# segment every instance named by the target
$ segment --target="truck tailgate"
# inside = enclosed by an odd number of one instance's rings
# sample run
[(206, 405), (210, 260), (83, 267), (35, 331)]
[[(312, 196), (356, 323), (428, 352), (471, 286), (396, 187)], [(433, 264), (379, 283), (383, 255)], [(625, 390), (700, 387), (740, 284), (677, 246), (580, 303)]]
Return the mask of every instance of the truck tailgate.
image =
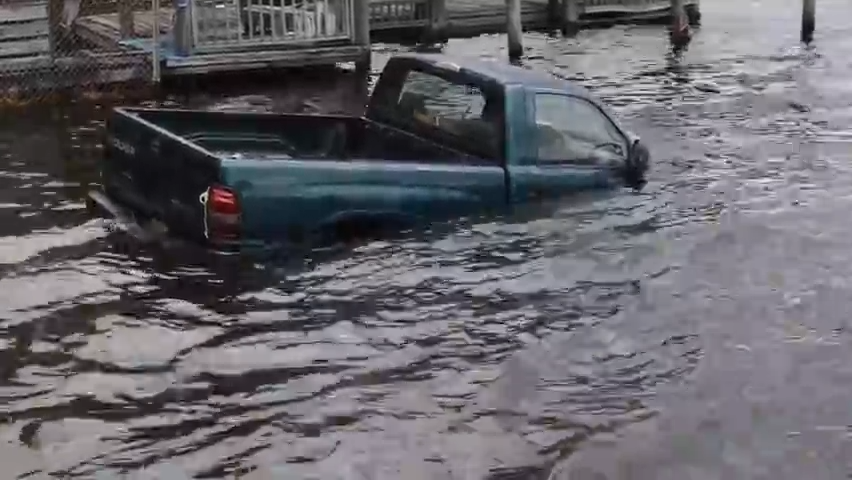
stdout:
[(219, 159), (188, 141), (146, 120), (135, 113), (116, 108), (107, 123), (107, 135), (101, 175), (105, 193), (114, 200), (130, 208), (134, 215), (162, 220), (171, 230), (193, 237), (203, 234), (204, 207), (199, 201), (199, 196), (211, 185), (218, 181), (220, 173)]

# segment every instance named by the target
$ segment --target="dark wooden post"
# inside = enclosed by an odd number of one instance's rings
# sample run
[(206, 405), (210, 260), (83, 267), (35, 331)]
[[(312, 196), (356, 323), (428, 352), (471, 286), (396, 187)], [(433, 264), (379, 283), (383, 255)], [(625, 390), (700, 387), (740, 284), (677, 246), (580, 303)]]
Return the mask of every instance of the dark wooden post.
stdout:
[(684, 3), (684, 0), (671, 0), (671, 16), (670, 39), (675, 50), (680, 50), (685, 48), (690, 42), (692, 34)]
[(191, 15), (193, 14), (191, 7), (191, 0), (174, 0), (175, 12), (172, 31), (173, 37), (174, 47), (177, 54), (183, 56), (190, 56), (192, 53), (193, 41), (192, 28), (193, 28)]
[(521, 4), (520, 0), (506, 0), (507, 18), (508, 53), (510, 59), (518, 59), (523, 55), (522, 34), (521, 9)]
[(117, 3), (120, 34), (122, 39), (126, 39), (132, 37), (134, 34), (134, 17), (132, 0), (118, 0)]
[(371, 69), (371, 54), (370, 21), (371, 13), (370, 4), (370, 0), (352, 0), (354, 21), (353, 23), (354, 27), (353, 38), (356, 45), (363, 47), (364, 53), (362, 57), (356, 64), (356, 70), (362, 73), (369, 73)]
[(160, 24), (160, 0), (152, 0), (152, 13), (153, 17), (152, 26), (152, 79), (155, 84), (159, 83), (161, 79), (160, 34), (161, 25)]
[(562, 21), (562, 31), (564, 35), (575, 35), (579, 29), (579, 4), (578, 0), (562, 0), (562, 13), (561, 17)]
[(815, 14), (816, 0), (803, 0), (801, 31), (801, 41), (806, 44), (808, 44), (812, 42), (815, 29)]
[(62, 30), (61, 26), (63, 13), (63, 0), (49, 0), (47, 8), (48, 18), (48, 29), (49, 51), (51, 58), (54, 59), (60, 56), (60, 45), (59, 45), (62, 34)]
[(446, 5), (447, 0), (431, 0), (429, 5), (430, 19), (430, 23), (428, 37), (431, 42), (444, 42), (447, 38), (448, 15)]
[(548, 0), (547, 9), (548, 21), (551, 27), (555, 27), (561, 23), (561, 17), (560, 0)]

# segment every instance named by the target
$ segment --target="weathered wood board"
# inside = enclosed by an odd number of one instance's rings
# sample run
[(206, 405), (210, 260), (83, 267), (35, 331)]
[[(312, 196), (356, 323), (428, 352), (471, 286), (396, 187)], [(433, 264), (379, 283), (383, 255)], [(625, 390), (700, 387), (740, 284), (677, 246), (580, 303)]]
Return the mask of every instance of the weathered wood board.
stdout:
[(9, 58), (45, 55), (48, 51), (48, 27), (46, 3), (40, 1), (39, 3), (10, 5), (0, 7), (0, 61)]
[(39, 2), (35, 3), (0, 6), (0, 25), (16, 23), (28, 22), (47, 19), (47, 2)]
[(0, 42), (0, 61), (8, 58), (34, 56), (41, 55), (47, 53), (49, 49), (49, 43), (47, 38), (30, 39), (6, 41)]
[(46, 18), (39, 21), (16, 23), (4, 23), (0, 22), (0, 42), (36, 38), (47, 38), (48, 32), (48, 24)]

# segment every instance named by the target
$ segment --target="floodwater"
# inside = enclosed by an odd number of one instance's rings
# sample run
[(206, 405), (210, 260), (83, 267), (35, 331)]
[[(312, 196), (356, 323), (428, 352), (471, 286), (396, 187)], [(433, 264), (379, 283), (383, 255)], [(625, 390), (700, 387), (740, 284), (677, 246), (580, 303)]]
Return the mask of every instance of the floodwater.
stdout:
[[(650, 183), (641, 193), (607, 192), (536, 206), (508, 217), (465, 220), (416, 237), (378, 241), (336, 253), (265, 265), (221, 268), (203, 255), (132, 245), (85, 215), (83, 195), (96, 180), (100, 114), (79, 108), (21, 114), (0, 126), (0, 460), (4, 478), (155, 478), (344, 479), (563, 479), (567, 480), (842, 479), (852, 474), (852, 287), (852, 4), (843, 0), (821, 0), (813, 49), (798, 46), (799, 0), (704, 1), (704, 25), (681, 60), (667, 58), (665, 30), (660, 25), (585, 31), (574, 41), (529, 34), (527, 65), (578, 79), (606, 98), (653, 149), (656, 163)], [(357, 106), (360, 97), (340, 82), (315, 82), (309, 85), (175, 100), (212, 108), (291, 109), (308, 97), (325, 110)], [(501, 36), (452, 41), (446, 49), (464, 55), (505, 55)]]

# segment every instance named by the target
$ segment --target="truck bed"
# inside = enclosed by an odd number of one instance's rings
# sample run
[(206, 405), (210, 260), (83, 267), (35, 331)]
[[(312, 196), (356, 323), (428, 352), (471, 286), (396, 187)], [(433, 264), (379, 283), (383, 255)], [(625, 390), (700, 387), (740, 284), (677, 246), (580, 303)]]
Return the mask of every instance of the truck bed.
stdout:
[(367, 118), (338, 115), (241, 113), (225, 112), (203, 112), (183, 110), (145, 110), (125, 109), (127, 113), (184, 139), (223, 159), (258, 159), (346, 160), (351, 159), (396, 161), (457, 158), (466, 155), (394, 128), (373, 122)]
[[(108, 121), (102, 177), (104, 193), (113, 202), (122, 205), (139, 220), (151, 218), (164, 222), (174, 233), (206, 241), (207, 224), (200, 195), (215, 184), (239, 190), (246, 213), (243, 218), (246, 233), (261, 236), (279, 235), (297, 220), (312, 219), (329, 215), (326, 210), (340, 212), (361, 208), (376, 211), (402, 194), (410, 197), (418, 185), (424, 193), (449, 188), (455, 183), (474, 183), (462, 190), (487, 189), (486, 196), (505, 196), (505, 179), (502, 167), (482, 160), (489, 165), (478, 178), (456, 171), (464, 165), (476, 164), (479, 159), (400, 130), (363, 118), (335, 115), (294, 115), (173, 110), (117, 109)], [(427, 202), (424, 197), (418, 206), (445, 209), (439, 202)], [(445, 198), (459, 204), (458, 199), (448, 194)]]

